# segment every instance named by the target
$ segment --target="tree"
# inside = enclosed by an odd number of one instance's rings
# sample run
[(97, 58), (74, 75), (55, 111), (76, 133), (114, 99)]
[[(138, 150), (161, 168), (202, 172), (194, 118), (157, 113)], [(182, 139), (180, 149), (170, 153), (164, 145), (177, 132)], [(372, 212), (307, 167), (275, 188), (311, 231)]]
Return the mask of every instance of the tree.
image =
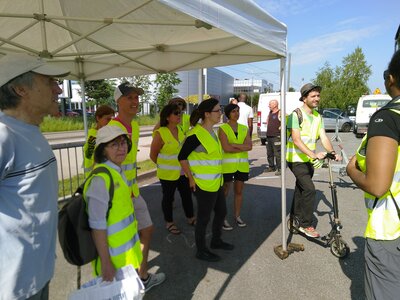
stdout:
[(115, 108), (115, 103), (113, 98), (114, 88), (114, 82), (107, 80), (93, 80), (91, 81), (85, 81), (85, 93), (88, 105), (92, 106), (94, 105), (98, 106), (102, 104), (107, 104)]
[(361, 95), (369, 93), (369, 90), (367, 84), (369, 77), (371, 74), (371, 67), (368, 66), (361, 48), (357, 47), (351, 54), (343, 58), (341, 67), (337, 66), (334, 70), (327, 61), (317, 74), (314, 84), (322, 86), (321, 97), (323, 100), (321, 103), (321, 107), (331, 107), (340, 108), (345, 110), (350, 105), (357, 105), (358, 100)]
[(158, 113), (162, 109), (173, 96), (174, 94), (178, 92), (178, 91), (179, 90), (174, 87), (179, 84), (181, 81), (178, 76), (177, 73), (158, 73), (154, 82), (155, 83), (157, 92), (156, 93), (156, 101), (158, 108)]

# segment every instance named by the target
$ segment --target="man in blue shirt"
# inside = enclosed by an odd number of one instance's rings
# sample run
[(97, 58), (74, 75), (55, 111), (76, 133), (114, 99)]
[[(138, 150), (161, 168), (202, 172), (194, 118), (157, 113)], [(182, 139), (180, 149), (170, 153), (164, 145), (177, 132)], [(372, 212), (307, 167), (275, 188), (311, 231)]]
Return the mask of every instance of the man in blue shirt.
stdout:
[(56, 78), (68, 75), (68, 71), (51, 66), (37, 57), (26, 54), (9, 54), (0, 58), (0, 243), (0, 299), (48, 299), (49, 282), (54, 273), (57, 220), (57, 206), (58, 184), (56, 160), (50, 146), (40, 131), (39, 126), (45, 116), (58, 113), (58, 96), (62, 91), (58, 85)]

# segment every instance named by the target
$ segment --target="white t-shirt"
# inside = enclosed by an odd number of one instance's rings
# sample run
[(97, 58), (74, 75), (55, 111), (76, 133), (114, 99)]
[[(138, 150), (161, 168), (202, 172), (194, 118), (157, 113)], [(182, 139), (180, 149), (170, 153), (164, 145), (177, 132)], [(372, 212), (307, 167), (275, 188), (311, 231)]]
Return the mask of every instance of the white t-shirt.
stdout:
[(246, 126), (247, 128), (248, 126), (248, 120), (249, 118), (253, 119), (254, 117), (252, 108), (244, 102), (239, 102), (238, 105), (240, 109), (238, 123)]

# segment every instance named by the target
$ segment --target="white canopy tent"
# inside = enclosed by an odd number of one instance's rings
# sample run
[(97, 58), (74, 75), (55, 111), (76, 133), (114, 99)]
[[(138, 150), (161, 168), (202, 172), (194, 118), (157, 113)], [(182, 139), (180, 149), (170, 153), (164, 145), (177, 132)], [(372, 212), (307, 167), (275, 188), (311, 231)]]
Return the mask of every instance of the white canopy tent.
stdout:
[[(90, 80), (166, 72), (170, 72), (277, 59), (281, 60), (281, 90), (286, 90), (284, 81), (287, 27), (271, 16), (251, 0), (112, 0), (28, 0), (24, 1), (2, 0), (0, 4), (0, 55), (12, 52), (28, 52), (48, 59), (51, 63), (63, 66), (71, 71), (69, 79), (80, 80), (84, 95), (84, 80)], [(283, 171), (282, 182), (282, 205), (286, 205), (285, 186), (285, 175)], [(282, 207), (283, 228), (285, 225), (286, 207)], [(286, 251), (285, 227), (282, 245)], [(281, 98), (281, 108), (284, 112), (284, 102)], [(84, 112), (86, 101), (82, 101)], [(86, 127), (86, 113), (84, 119)]]

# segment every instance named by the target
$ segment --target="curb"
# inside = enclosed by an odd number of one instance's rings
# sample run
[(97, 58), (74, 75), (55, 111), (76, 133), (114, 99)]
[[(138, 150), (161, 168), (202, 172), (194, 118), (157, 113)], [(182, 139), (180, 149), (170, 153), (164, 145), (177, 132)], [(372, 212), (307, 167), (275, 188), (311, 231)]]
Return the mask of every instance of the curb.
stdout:
[[(138, 182), (139, 181), (144, 180), (147, 180), (151, 178), (156, 177), (157, 170), (155, 169), (148, 171), (137, 175)], [(253, 145), (258, 142), (260, 142), (260, 138), (257, 138), (252, 140)]]

